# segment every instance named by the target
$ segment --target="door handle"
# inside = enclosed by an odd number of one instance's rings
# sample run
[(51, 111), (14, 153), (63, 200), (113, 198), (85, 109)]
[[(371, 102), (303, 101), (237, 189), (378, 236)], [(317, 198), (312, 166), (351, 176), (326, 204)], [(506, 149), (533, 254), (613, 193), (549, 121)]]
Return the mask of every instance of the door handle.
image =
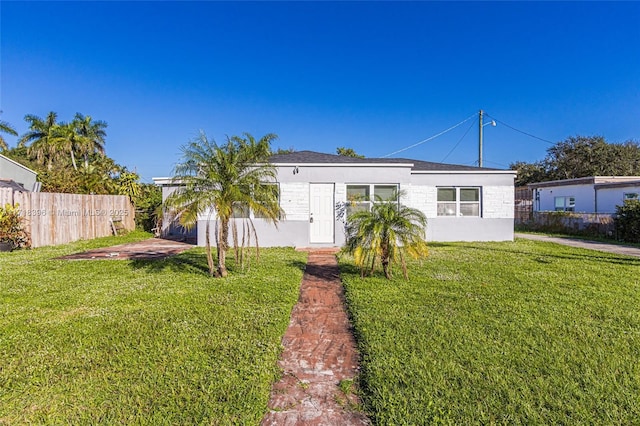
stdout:
[(314, 221), (313, 216), (310, 216), (310, 223), (313, 223)]

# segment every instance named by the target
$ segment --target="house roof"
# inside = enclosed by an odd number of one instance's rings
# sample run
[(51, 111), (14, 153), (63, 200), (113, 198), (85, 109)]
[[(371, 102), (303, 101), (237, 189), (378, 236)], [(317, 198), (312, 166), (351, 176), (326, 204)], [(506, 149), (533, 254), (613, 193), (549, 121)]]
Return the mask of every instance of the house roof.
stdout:
[(290, 164), (294, 165), (307, 164), (340, 164), (345, 165), (349, 164), (360, 165), (404, 165), (416, 171), (503, 171), (499, 169), (472, 167), (474, 166), (457, 165), (402, 158), (359, 158), (329, 154), (311, 151), (296, 151), (291, 153), (279, 154), (275, 154), (270, 157), (270, 162), (276, 164)]
[(9, 188), (15, 190), (13, 191), (25, 192), (29, 192), (23, 186), (10, 179), (0, 178), (0, 188)]
[(578, 178), (533, 183), (526, 185), (530, 188), (559, 187), (557, 186), (587, 185), (595, 185), (599, 187), (604, 187), (627, 186), (637, 184), (640, 180), (640, 176), (592, 176), (588, 177)]

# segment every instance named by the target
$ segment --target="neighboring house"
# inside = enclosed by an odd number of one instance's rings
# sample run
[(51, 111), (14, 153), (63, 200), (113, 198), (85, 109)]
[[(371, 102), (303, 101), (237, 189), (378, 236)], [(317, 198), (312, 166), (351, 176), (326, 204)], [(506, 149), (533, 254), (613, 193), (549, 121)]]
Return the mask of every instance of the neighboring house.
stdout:
[(549, 211), (562, 211), (588, 213), (609, 214), (616, 213), (616, 205), (622, 205), (626, 199), (638, 199), (640, 194), (640, 176), (613, 176), (607, 177), (596, 176), (590, 177), (552, 181), (529, 184), (528, 187), (532, 190), (534, 211), (538, 212)]
[[(345, 240), (344, 229), (347, 213), (353, 209), (366, 209), (379, 198), (389, 201), (396, 189), (405, 191), (401, 202), (424, 212), (428, 219), (427, 239), (433, 241), (513, 241), (514, 227), (514, 182), (516, 171), (502, 170), (393, 158), (355, 158), (308, 151), (290, 153), (273, 155), (270, 160), (277, 168), (277, 182), (279, 186), (280, 204), (286, 215), (276, 227), (257, 217), (253, 218), (261, 246), (342, 246)], [(170, 178), (153, 178), (156, 184), (163, 186), (163, 200), (175, 189)], [(198, 223), (198, 245), (204, 245), (205, 217), (201, 217)]]
[(7, 181), (11, 180), (20, 186), (24, 190), (36, 192), (39, 190), (39, 184), (37, 181), (37, 173), (25, 166), (11, 159), (0, 154), (0, 179)]

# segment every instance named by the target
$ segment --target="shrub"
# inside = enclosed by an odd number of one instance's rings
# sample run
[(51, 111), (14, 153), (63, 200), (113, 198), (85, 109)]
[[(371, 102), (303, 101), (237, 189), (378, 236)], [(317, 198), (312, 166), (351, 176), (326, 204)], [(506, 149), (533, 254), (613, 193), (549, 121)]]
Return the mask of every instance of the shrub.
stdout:
[(11, 244), (11, 249), (20, 248), (26, 248), (30, 247), (30, 237), (24, 228), (24, 220), (20, 213), (19, 205), (13, 206), (11, 204), (7, 204), (3, 207), (0, 206), (0, 242)]
[(626, 200), (622, 206), (616, 206), (616, 219), (615, 221), (618, 238), (626, 242), (640, 242), (640, 200)]

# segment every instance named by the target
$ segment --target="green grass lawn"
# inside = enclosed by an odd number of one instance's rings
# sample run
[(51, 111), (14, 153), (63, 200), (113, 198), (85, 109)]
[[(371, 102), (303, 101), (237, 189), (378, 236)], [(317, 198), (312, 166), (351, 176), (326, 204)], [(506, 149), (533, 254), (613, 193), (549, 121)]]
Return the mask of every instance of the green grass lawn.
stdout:
[(517, 240), (512, 243), (471, 243), (431, 244), (431, 256), (421, 264), (410, 264), (410, 280), (362, 279), (347, 258), (341, 260), (342, 277), (347, 291), (348, 307), (354, 323), (362, 357), (360, 384), (366, 409), (376, 424), (597, 424), (640, 424), (640, 259), (620, 256), (526, 240)]
[(91, 248), (144, 238), (145, 234), (135, 233), (124, 237), (113, 237), (63, 246), (0, 254), (0, 424), (257, 424), (266, 410), (271, 384), (279, 374), (276, 362), (281, 350), (281, 338), (288, 324), (290, 311), (296, 302), (306, 255), (289, 249), (263, 249), (259, 263), (253, 261), (249, 272), (236, 271), (230, 258), (231, 276), (223, 281), (207, 277), (205, 256), (203, 249), (194, 249), (170, 259), (153, 261), (74, 261), (52, 260), (58, 256)]

